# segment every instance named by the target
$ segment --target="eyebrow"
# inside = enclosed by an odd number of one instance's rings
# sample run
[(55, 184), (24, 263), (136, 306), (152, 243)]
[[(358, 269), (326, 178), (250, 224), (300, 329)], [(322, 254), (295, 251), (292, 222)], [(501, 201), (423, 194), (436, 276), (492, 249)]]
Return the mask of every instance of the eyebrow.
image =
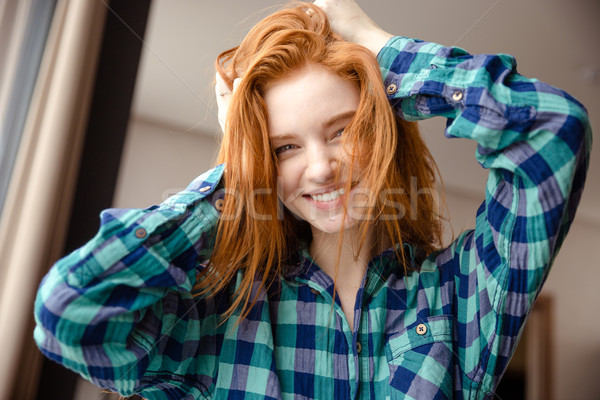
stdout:
[[(327, 129), (341, 121), (345, 121), (350, 120), (356, 115), (356, 110), (352, 110), (338, 114), (334, 116), (330, 119), (322, 124), (323, 128)], [(283, 134), (281, 135), (275, 135), (270, 137), (270, 142), (278, 142), (290, 140), (295, 138), (297, 136), (294, 134)]]
[(326, 128), (330, 127), (341, 121), (350, 120), (355, 116), (356, 112), (356, 110), (352, 110), (354, 111), (349, 111), (338, 114), (331, 118), (330, 120), (323, 123), (323, 127)]

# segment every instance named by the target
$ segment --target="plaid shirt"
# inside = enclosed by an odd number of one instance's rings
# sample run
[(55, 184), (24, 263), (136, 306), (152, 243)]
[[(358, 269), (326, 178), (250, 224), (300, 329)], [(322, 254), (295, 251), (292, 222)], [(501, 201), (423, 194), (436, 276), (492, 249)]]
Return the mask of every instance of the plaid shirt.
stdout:
[(223, 166), (219, 166), (196, 179), (186, 190), (147, 210), (107, 210), (102, 213), (100, 231), (89, 243), (58, 262), (41, 283), (35, 305), (36, 322), (35, 338), (44, 354), (98, 384), (126, 395), (136, 392), (149, 399), (245, 398), (408, 399), (490, 398), (515, 348), (520, 331), (573, 218), (583, 187), (592, 137), (585, 109), (565, 92), (515, 73), (515, 60), (507, 55), (469, 55), (465, 51), (402, 37), (391, 39), (378, 56), (389, 100), (403, 119), (417, 120), (435, 116), (448, 117), (446, 136), (470, 138), (478, 142), (477, 159), (489, 172), (485, 200), (477, 212), (475, 229), (463, 233), (447, 248), (428, 256), (417, 271), (404, 275), (392, 251), (386, 251), (371, 260), (356, 299), (352, 331), (337, 297), (332, 311), (333, 281), (299, 248), (298, 259), (272, 288), (263, 293), (247, 318), (234, 328), (235, 318), (218, 327), (218, 316), (226, 309), (231, 292), (225, 291), (210, 299), (192, 296), (197, 270), (210, 256), (219, 214), (216, 209)]

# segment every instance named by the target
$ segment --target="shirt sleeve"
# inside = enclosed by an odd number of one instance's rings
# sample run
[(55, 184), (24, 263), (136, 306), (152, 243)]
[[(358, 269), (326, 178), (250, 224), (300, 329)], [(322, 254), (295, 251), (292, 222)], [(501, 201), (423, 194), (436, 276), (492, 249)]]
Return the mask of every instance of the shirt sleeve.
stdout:
[(485, 168), (489, 169), (484, 201), (477, 212), (475, 230), (464, 233), (441, 255), (427, 261), (438, 267), (442, 276), (449, 269), (451, 277), (442, 278), (443, 284), (451, 280), (454, 291), (451, 310), (454, 314), (455, 353), (464, 390), (486, 394), (493, 390), (506, 367), (518, 339), (520, 331), (572, 221), (584, 186), (592, 138), (587, 112), (579, 102), (563, 91), (534, 79), (529, 79), (517, 74), (514, 57), (507, 55), (471, 55), (462, 49), (396, 36), (377, 55), (390, 103), (405, 120), (419, 120), (436, 116), (447, 117), (445, 136), (473, 139), (478, 143), (475, 158)]
[(99, 232), (90, 242), (56, 263), (41, 283), (35, 303), (35, 340), (45, 355), (71, 369), (100, 386), (127, 395), (141, 392), (145, 397), (163, 398), (167, 393), (181, 399), (191, 392), (196, 399), (209, 388), (216, 373), (216, 351), (220, 339), (216, 327), (220, 307), (217, 300), (195, 297), (192, 293), (198, 266), (208, 259), (214, 244), (214, 234), (219, 214), (211, 202), (218, 193), (216, 189), (224, 167), (219, 166), (197, 178), (185, 191), (173, 196), (160, 205), (143, 210), (125, 209), (110, 209), (102, 212)]

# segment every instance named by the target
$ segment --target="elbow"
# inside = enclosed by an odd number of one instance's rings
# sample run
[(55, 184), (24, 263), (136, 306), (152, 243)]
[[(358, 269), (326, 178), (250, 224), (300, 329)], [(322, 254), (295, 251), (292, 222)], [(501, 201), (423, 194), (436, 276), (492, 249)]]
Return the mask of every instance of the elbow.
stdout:
[(591, 145), (592, 137), (591, 124), (588, 111), (583, 104), (582, 104), (574, 98), (567, 94), (567, 103), (570, 111), (567, 114), (567, 119), (566, 127), (571, 131), (571, 135), (575, 136), (582, 145), (581, 150), (589, 152)]
[(38, 346), (44, 353), (49, 352), (61, 354), (61, 347), (79, 346), (83, 330), (80, 322), (82, 318), (89, 318), (89, 313), (81, 307), (73, 307), (73, 303), (80, 295), (77, 290), (71, 287), (60, 277), (54, 267), (43, 280), (37, 293), (34, 305), (34, 312), (35, 326), (34, 337)]
[(562, 140), (569, 148), (573, 154), (577, 165), (583, 165), (587, 166), (592, 142), (592, 133), (589, 115), (585, 107), (575, 99), (566, 94), (566, 102), (568, 109), (564, 112), (556, 115), (559, 128), (556, 132), (556, 136)]
[(64, 353), (66, 349), (73, 348), (72, 343), (63, 342), (66, 336), (61, 330), (64, 325), (64, 320), (61, 324), (60, 318), (57, 314), (51, 311), (48, 306), (40, 300), (39, 294), (36, 300), (34, 312), (35, 324), (33, 335), (35, 343), (44, 356), (55, 362), (66, 366), (79, 372), (83, 372), (73, 365), (69, 365), (69, 359), (68, 352)]
[(60, 338), (67, 336), (61, 332), (65, 325), (64, 321), (61, 322), (60, 312), (55, 311), (57, 304), (56, 305), (57, 296), (50, 296), (43, 298), (42, 290), (41, 288), (35, 301), (34, 315), (35, 321), (34, 338), (37, 345), (45, 355), (52, 359), (61, 362), (56, 358), (60, 358), (61, 352)]

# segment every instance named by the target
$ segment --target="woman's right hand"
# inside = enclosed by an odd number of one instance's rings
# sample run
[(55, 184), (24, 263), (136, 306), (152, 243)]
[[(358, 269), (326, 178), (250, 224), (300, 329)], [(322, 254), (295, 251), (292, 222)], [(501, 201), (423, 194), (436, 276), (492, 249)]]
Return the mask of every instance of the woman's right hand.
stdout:
[(360, 7), (354, 0), (315, 0), (314, 4), (322, 9), (328, 17), (331, 26), (334, 32), (340, 35), (344, 39), (364, 46), (370, 49), (374, 54), (378, 54), (381, 49), (393, 35), (386, 32), (373, 21)]
[(223, 135), (225, 132), (225, 126), (227, 118), (227, 113), (231, 99), (233, 93), (239, 85), (241, 78), (236, 78), (233, 82), (233, 88), (229, 88), (227, 84), (221, 77), (217, 71), (216, 75), (215, 92), (217, 102), (218, 112), (218, 121), (221, 127)]

